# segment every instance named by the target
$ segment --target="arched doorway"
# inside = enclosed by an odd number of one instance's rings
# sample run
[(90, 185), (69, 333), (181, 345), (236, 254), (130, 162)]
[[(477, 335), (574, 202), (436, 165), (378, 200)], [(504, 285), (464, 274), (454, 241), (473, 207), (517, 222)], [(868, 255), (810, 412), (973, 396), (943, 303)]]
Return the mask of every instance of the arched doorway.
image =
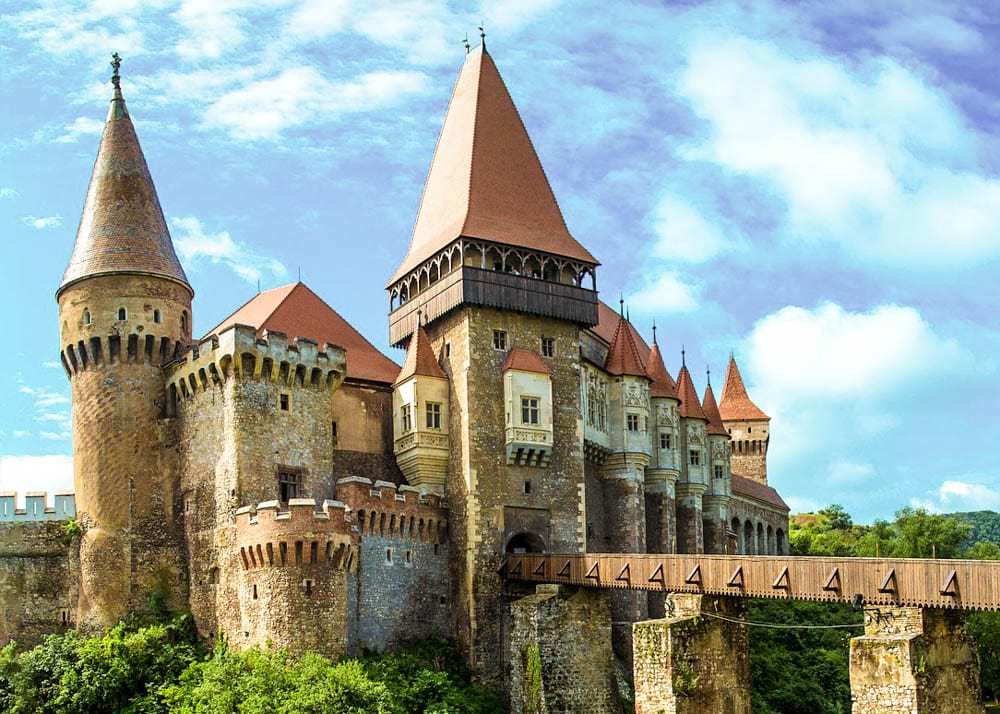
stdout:
[(509, 540), (504, 551), (509, 554), (540, 553), (545, 552), (545, 545), (543, 540), (535, 534), (530, 532), (523, 532), (513, 535)]

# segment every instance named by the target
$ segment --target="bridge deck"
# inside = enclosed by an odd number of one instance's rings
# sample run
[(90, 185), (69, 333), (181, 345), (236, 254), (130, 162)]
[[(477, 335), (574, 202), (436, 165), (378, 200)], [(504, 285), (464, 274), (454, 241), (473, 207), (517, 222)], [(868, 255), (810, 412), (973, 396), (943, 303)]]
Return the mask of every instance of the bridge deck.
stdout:
[(585, 553), (581, 554), (508, 554), (501, 571), (506, 579), (527, 582), (573, 584), (586, 587), (714, 594), (738, 597), (756, 597), (851, 603), (859, 593), (865, 604), (983, 610), (1000, 610), (1000, 561), (924, 559), (845, 558), (801, 556), (752, 556), (685, 554), (674, 555)]

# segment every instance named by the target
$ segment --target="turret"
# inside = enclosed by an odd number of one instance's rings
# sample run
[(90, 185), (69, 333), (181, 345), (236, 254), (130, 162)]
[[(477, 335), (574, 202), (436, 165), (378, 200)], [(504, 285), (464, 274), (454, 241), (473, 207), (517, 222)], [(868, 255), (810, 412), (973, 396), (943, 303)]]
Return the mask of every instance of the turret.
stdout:
[(679, 476), (680, 404), (676, 385), (665, 366), (656, 336), (655, 323), (653, 329), (653, 344), (646, 363), (646, 374), (650, 381), (651, 427), (651, 439), (652, 453), (651, 461), (645, 472), (647, 539), (649, 552), (672, 553), (676, 550), (675, 489)]
[(707, 444), (706, 452), (709, 483), (707, 491), (702, 500), (703, 510), (704, 548), (706, 553), (724, 553), (727, 546), (727, 529), (731, 488), (729, 437), (721, 418), (708, 373), (706, 387), (702, 403), (703, 411), (708, 421), (706, 430)]
[(731, 460), (732, 472), (762, 484), (767, 485), (767, 454), (770, 432), (769, 423), (771, 418), (759, 408), (749, 397), (738, 366), (733, 356), (730, 356), (725, 383), (719, 407), (720, 414), (731, 440), (732, 455)]
[(681, 432), (680, 437), (681, 463), (680, 478), (677, 485), (677, 552), (692, 553), (704, 552), (704, 540), (702, 516), (702, 497), (708, 488), (708, 471), (706, 464), (708, 457), (707, 427), (708, 420), (702, 408), (690, 374), (685, 364), (682, 350), (682, 366), (678, 375), (677, 385), (680, 402)]
[(162, 366), (178, 355), (190, 341), (192, 290), (174, 251), (158, 198), (120, 87), (118, 55), (114, 56), (113, 94), (71, 258), (56, 295), (59, 308), (61, 359), (71, 382), (73, 402), (74, 481), (79, 518), (85, 530), (80, 547), (81, 582), (77, 621), (84, 630), (109, 626), (130, 610), (145, 608), (151, 596), (166, 597), (168, 604), (183, 603), (186, 576), (181, 557), (176, 472), (170, 459), (169, 427), (162, 419), (165, 412), (165, 381)]

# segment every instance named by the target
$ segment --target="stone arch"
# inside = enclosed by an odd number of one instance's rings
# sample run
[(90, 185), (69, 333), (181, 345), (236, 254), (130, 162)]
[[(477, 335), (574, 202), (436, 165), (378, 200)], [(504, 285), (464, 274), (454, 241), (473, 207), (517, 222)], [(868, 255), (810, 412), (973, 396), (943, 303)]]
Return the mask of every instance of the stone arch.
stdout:
[(730, 526), (732, 531), (736, 536), (738, 546), (740, 546), (740, 552), (744, 552), (741, 541), (740, 536), (741, 526), (739, 518), (734, 516), (732, 519)]
[(758, 521), (756, 528), (756, 552), (761, 555), (766, 554), (766, 545), (763, 524)]
[(776, 531), (776, 554), (780, 555), (784, 555), (786, 553), (785, 534), (782, 528), (778, 528)]
[(543, 553), (546, 549), (544, 541), (541, 537), (534, 533), (529, 531), (522, 531), (512, 536), (508, 541), (505, 547), (505, 552), (510, 554), (525, 553)]
[(744, 554), (750, 555), (755, 554), (754, 539), (754, 530), (752, 522), (748, 519), (744, 522), (743, 533)]
[(774, 530), (772, 526), (769, 523), (766, 528), (767, 548), (767, 553), (770, 555), (777, 555), (776, 546)]

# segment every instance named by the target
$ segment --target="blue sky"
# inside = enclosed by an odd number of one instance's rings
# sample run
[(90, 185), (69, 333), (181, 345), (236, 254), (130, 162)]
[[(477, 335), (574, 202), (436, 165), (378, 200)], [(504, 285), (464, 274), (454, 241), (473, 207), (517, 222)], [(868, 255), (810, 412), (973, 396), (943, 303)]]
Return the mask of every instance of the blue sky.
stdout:
[(387, 352), (384, 282), (405, 252), (423, 182), (452, 85), (463, 58), (462, 38), (485, 20), (489, 45), (538, 149), (572, 232), (603, 262), (598, 281), (610, 303), (623, 291), (633, 320), (645, 333), (655, 317), (669, 369), (676, 374), (682, 343), (701, 389), (706, 363), (721, 382), (727, 355), (736, 352), (755, 401), (773, 416), (770, 477), (796, 511), (839, 501), (864, 521), (912, 504), (941, 510), (1000, 508), (998, 357), (1000, 353), (1000, 82), (993, 66), (1000, 47), (1000, 10), (990, 2), (817, 2), (599, 3), (582, 0), (510, 0), (504, 3), (366, 2), (347, 0), (94, 0), (8, 4), (0, 18), (0, 198), (0, 299), (12, 319), (0, 357), (0, 490), (65, 487), (70, 449), (67, 382), (58, 364), (55, 288), (68, 259), (110, 93), (108, 54), (123, 54), (123, 88), (180, 255), (196, 292), (195, 329), (205, 330), (257, 290), (294, 280), (297, 274)]

